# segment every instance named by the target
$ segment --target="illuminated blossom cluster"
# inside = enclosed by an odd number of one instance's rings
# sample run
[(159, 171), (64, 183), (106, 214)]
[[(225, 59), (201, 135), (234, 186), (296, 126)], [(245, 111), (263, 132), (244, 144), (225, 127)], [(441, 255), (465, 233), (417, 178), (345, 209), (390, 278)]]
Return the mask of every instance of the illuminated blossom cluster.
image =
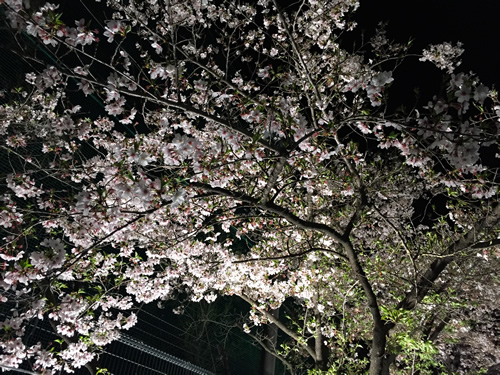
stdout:
[(454, 47), (451, 43), (448, 42), (436, 45), (431, 45), (429, 49), (424, 49), (423, 54), (419, 61), (429, 61), (435, 64), (439, 68), (443, 70), (447, 70), (448, 73), (452, 73), (456, 66), (460, 65), (460, 61), (458, 59), (464, 51), (462, 47), (462, 43), (458, 42)]
[[(219, 296), (240, 297), (251, 306), (243, 329), (257, 338), (259, 325), (274, 323), (283, 333), (283, 348), (270, 348), (285, 359), (307, 365), (309, 357), (322, 371), (349, 362), (344, 372), (360, 372), (357, 345), (372, 345), (368, 357), (373, 374), (380, 374), (383, 357), (402, 367), (417, 353), (413, 341), (442, 357), (452, 349), (441, 342), (428, 343), (422, 338), (426, 330), (438, 329), (437, 314), (448, 308), (455, 328), (448, 338), (463, 337), (453, 299), (436, 305), (435, 293), (444, 299), (449, 293), (471, 305), (489, 296), (475, 294), (472, 287), (495, 289), (497, 281), (478, 276), (469, 280), (466, 271), (498, 266), (498, 170), (488, 155), (498, 155), (500, 105), (494, 93), (475, 76), (455, 71), (462, 45), (441, 44), (425, 50), (421, 61), (430, 61), (451, 73), (445, 91), (410, 113), (389, 113), (386, 103), (397, 68), (408, 49), (391, 43), (380, 30), (370, 44), (376, 62), (342, 48), (336, 36), (355, 27), (348, 15), (360, 5), (354, 0), (311, 0), (297, 8), (282, 8), (277, 1), (259, 0), (256, 4), (204, 1), (177, 2), (173, 8), (157, 1), (112, 2), (112, 17), (93, 30), (83, 18), (66, 24), (56, 5), (48, 3), (37, 9), (28, 8), (29, 1), (3, 0), (10, 25), (38, 39), (60, 62), (26, 75), (26, 86), (16, 99), (0, 107), (0, 138), (9, 160), (0, 212), (0, 300), (12, 307), (12, 315), (0, 322), (1, 363), (16, 368), (29, 358), (34, 370), (67, 371), (89, 364), (100, 350), (137, 322), (137, 304), (174, 300), (213, 302)], [(31, 319), (48, 320), (65, 343), (61, 346), (27, 345), (23, 330)], [(74, 92), (103, 104), (99, 114), (82, 102), (72, 104)], [(487, 311), (471, 310), (469, 318), (479, 321)], [(282, 308), (294, 313), (276, 318), (270, 311)], [(197, 38), (202, 29), (215, 38)], [(326, 348), (331, 356), (321, 362)], [(416, 336), (403, 341), (409, 331)]]

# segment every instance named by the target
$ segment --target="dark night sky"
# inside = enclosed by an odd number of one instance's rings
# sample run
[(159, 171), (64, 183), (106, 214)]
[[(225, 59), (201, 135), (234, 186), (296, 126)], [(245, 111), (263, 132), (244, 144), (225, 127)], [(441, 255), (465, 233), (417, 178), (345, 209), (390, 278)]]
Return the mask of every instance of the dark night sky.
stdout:
[(389, 21), (388, 31), (390, 36), (400, 42), (405, 42), (410, 37), (414, 38), (415, 52), (419, 52), (427, 44), (435, 44), (446, 41), (454, 42), (459, 41), (464, 43), (465, 52), (463, 56), (461, 70), (476, 72), (484, 83), (491, 87), (494, 83), (498, 90), (500, 86), (500, 22), (498, 18), (500, 11), (500, 3), (495, 0), (472, 1), (458, 0), (361, 0), (361, 6), (358, 10), (359, 27), (369, 30), (374, 28), (379, 21)]

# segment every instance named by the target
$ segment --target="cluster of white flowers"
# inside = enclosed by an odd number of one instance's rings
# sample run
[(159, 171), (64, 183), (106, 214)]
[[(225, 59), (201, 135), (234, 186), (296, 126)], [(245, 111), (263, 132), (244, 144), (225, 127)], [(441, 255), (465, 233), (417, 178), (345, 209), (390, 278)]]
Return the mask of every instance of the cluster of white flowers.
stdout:
[(107, 39), (108, 43), (112, 43), (114, 40), (115, 35), (124, 33), (126, 29), (126, 25), (123, 24), (123, 22), (116, 20), (111, 20), (109, 21), (108, 21), (103, 34), (103, 35), (109, 39)]
[[(334, 348), (337, 329), (330, 318), (342, 315), (346, 338), (363, 341), (372, 322), (362, 310), (366, 300), (357, 284), (371, 283), (382, 306), (393, 304), (395, 298), (404, 297), (418, 274), (425, 274), (426, 260), (418, 260), (419, 271), (411, 267), (416, 258), (401, 256), (431, 242), (412, 225), (417, 200), (424, 194), (444, 195), (452, 189), (467, 206), (470, 199), (494, 199), (498, 191), (488, 167), (480, 165), (482, 148), (493, 145), (491, 126), (479, 117), (467, 119), (469, 108), (477, 108), (488, 121), (497, 124), (490, 107), (493, 95), (470, 74), (452, 74), (447, 93), (407, 116), (394, 115), (389, 122), (382, 106), (394, 72), (377, 70), (388, 60), (375, 53), (372, 61), (342, 49), (332, 36), (337, 28), (350, 29), (347, 13), (358, 6), (357, 0), (312, 0), (300, 10), (287, 9), (283, 20), (269, 1), (261, 0), (258, 6), (269, 6), (257, 19), (255, 7), (222, 7), (219, 1), (180, 2), (167, 14), (158, 1), (136, 1), (125, 11), (117, 9), (112, 21), (105, 21), (103, 41), (97, 41), (81, 19), (73, 29), (61, 25), (57, 31), (41, 17), (28, 24), (28, 32), (51, 45), (65, 37), (80, 66), (59, 71), (54, 66), (26, 77), (34, 93), (24, 104), (0, 107), (0, 131), (6, 147), (25, 157), (24, 169), (7, 177), (7, 194), (0, 215), (0, 225), (10, 232), (0, 250), (0, 300), (18, 303), (19, 315), (4, 321), (21, 337), (28, 318), (51, 319), (57, 333), (77, 340), (57, 355), (40, 349), (34, 362), (37, 367), (81, 366), (93, 358), (95, 348), (117, 339), (120, 331), (136, 324), (137, 315), (120, 313), (138, 303), (171, 299), (179, 292), (194, 301), (213, 301), (219, 295), (240, 295), (254, 302), (250, 318), (253, 325), (268, 323), (269, 311), (292, 299), (303, 309), (317, 311), (317, 320), (305, 319), (297, 345), (310, 333), (322, 331), (327, 346)], [(108, 116), (84, 120), (87, 110), (71, 106), (66, 77), (79, 76), (78, 86), (86, 95), (93, 92), (104, 101)], [(174, 27), (194, 25), (208, 27), (213, 19), (218, 25), (210, 30), (218, 44), (198, 46), (178, 32), (180, 53), (175, 57), (165, 41)], [(426, 49), (421, 61), (430, 61), (451, 72), (462, 49), (447, 43)], [(5, 333), (0, 342), (16, 367), (30, 350)], [(38, 249), (23, 238), (30, 221), (47, 232)], [(89, 43), (116, 49), (112, 58), (100, 64), (96, 61), (107, 54), (90, 52)], [(474, 222), (463, 208), (459, 225), (456, 212), (450, 219), (463, 231), (473, 228)], [(59, 294), (49, 298), (39, 289), (50, 275), (56, 278), (52, 284)], [(130, 31), (138, 53), (130, 56), (123, 50), (133, 43), (116, 43)], [(381, 31), (371, 44), (379, 52), (391, 44)], [(273, 66), (285, 63), (290, 69), (274, 69), (254, 53), (270, 55)], [(40, 142), (44, 158), (38, 160), (27, 145)], [(356, 256), (368, 276), (350, 271)], [(120, 131), (135, 120), (139, 125), (132, 136)], [(449, 233), (434, 248), (446, 247), (456, 233)], [(248, 242), (244, 252), (236, 252), (235, 241)], [(284, 27), (287, 19), (294, 21), (291, 38)], [(51, 180), (70, 190), (50, 190)], [(3, 0), (18, 9), (20, 0)], [(233, 49), (228, 55), (220, 46), (225, 43)], [(42, 17), (56, 9), (47, 4)], [(243, 60), (248, 68), (233, 72)], [(42, 183), (33, 178), (51, 173)], [(27, 307), (26, 296), (34, 296)], [(144, 26), (156, 24), (155, 31)]]
[(58, 269), (62, 267), (66, 259), (66, 253), (64, 249), (64, 245), (60, 239), (50, 239), (46, 238), (39, 244), (47, 248), (43, 251), (33, 252), (30, 256), (31, 261), (33, 266), (41, 272), (44, 273), (48, 271), (54, 270)]
[(8, 174), (7, 179), (7, 185), (11, 190), (15, 192), (16, 196), (24, 199), (41, 195), (43, 191), (35, 185), (35, 181), (28, 175), (25, 174), (21, 175)]
[(89, 351), (89, 347), (85, 342), (80, 341), (77, 343), (72, 343), (68, 345), (68, 348), (60, 352), (61, 358), (71, 363), (71, 366), (75, 368), (79, 368), (83, 366), (92, 361), (95, 356), (95, 353)]
[(461, 42), (457, 42), (455, 46), (448, 42), (444, 43), (430, 46), (429, 49), (423, 49), (423, 57), (420, 58), (420, 61), (429, 61), (433, 63), (438, 67), (443, 70), (447, 70), (448, 73), (452, 73), (456, 67), (460, 65), (461, 62), (458, 59), (464, 51), (462, 47), (463, 44)]

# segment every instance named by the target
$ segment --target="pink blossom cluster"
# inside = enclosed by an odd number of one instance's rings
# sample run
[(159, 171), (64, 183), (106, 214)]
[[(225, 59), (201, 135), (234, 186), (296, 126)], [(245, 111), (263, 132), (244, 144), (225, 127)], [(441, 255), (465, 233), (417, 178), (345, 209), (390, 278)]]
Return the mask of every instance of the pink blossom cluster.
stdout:
[[(460, 288), (468, 266), (476, 271), (478, 262), (497, 264), (494, 202), (498, 199), (498, 172), (484, 156), (488, 148), (498, 147), (498, 98), (472, 74), (452, 73), (445, 93), (409, 114), (387, 116), (385, 102), (394, 78), (387, 61), (404, 57), (405, 48), (389, 43), (380, 31), (371, 44), (380, 58), (375, 62), (343, 49), (334, 36), (355, 26), (347, 15), (359, 6), (355, 0), (310, 0), (302, 9), (279, 12), (274, 2), (263, 0), (252, 6), (206, 1), (179, 2), (167, 9), (157, 1), (114, 3), (112, 20), (103, 21), (103, 42), (80, 19), (73, 28), (50, 20), (57, 7), (48, 3), (39, 9), (24, 9), (18, 0), (5, 0), (14, 24), (50, 46), (61, 42), (68, 57), (63, 68), (50, 67), (28, 75), (21, 100), (0, 107), (0, 134), (13, 170), (5, 176), (6, 192), (1, 201), (0, 300), (13, 306), (13, 315), (0, 324), (1, 362), (14, 367), (31, 357), (35, 369), (71, 371), (91, 362), (99, 351), (136, 323), (135, 305), (187, 295), (188, 300), (213, 302), (220, 295), (241, 297), (251, 305), (245, 331), (256, 333), (253, 327), (273, 321), (269, 312), (293, 301), (300, 323), (282, 318), (301, 360), (312, 350), (307, 342), (316, 334), (334, 355), (356, 359), (350, 348), (360, 342), (370, 342), (374, 320), (392, 322), (391, 307), (428, 287), (423, 280), (436, 262), (453, 257), (446, 275), (450, 287)], [(67, 340), (61, 347), (26, 347), (24, 333), (27, 322), (34, 318), (50, 320), (56, 333)], [(422, 332), (422, 327), (407, 322), (428, 322), (441, 307), (422, 300), (406, 311), (410, 319), (395, 322), (395, 332)], [(103, 103), (104, 112), (98, 115), (70, 102), (76, 85), (86, 95), (91, 94)], [(423, 57), (447, 69), (459, 52), (456, 47), (432, 47)], [(434, 197), (447, 198), (446, 213), (433, 214)], [(205, 29), (216, 35), (216, 43), (191, 38)], [(493, 287), (496, 281), (476, 278), (479, 288)], [(429, 208), (418, 207), (420, 200), (427, 200)], [(491, 241), (493, 246), (473, 247)]]

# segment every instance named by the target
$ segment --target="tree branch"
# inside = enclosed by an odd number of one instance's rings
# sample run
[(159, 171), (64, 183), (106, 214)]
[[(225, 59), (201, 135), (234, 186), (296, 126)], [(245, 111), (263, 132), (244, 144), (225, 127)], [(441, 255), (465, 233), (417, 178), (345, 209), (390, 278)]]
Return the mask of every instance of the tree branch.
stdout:
[(330, 227), (324, 224), (307, 221), (298, 217), (286, 209), (278, 206), (271, 202), (265, 204), (252, 197), (242, 194), (237, 194), (225, 189), (211, 186), (203, 183), (193, 182), (192, 186), (207, 192), (211, 192), (247, 203), (267, 211), (275, 213), (298, 227), (307, 230), (313, 230), (325, 234), (341, 245), (346, 253), (351, 268), (356, 278), (360, 283), (364, 291), (374, 324), (373, 339), (371, 357), (371, 374), (379, 374), (381, 370), (385, 351), (386, 339), (386, 332), (378, 304), (377, 298), (354, 249), (349, 239), (341, 235)]
[(276, 318), (269, 312), (265, 310), (258, 308), (256, 302), (252, 300), (248, 297), (244, 295), (239, 295), (241, 298), (255, 308), (266, 317), (269, 321), (273, 323), (282, 331), (291, 338), (293, 339), (304, 348), (314, 361), (316, 362), (316, 356), (315, 352), (307, 343), (303, 343), (304, 340), (300, 337), (293, 331), (287, 327), (280, 321)]
[(432, 287), (434, 282), (444, 270), (448, 264), (453, 261), (455, 254), (477, 244), (476, 239), (477, 234), (485, 229), (498, 227), (500, 219), (500, 203), (492, 211), (490, 215), (486, 216), (482, 221), (478, 223), (466, 234), (449, 246), (446, 251), (444, 257), (434, 260), (425, 273), (419, 279), (416, 286), (408, 293), (404, 299), (399, 302), (396, 308), (400, 309), (411, 310), (426, 296)]
[(256, 258), (246, 259), (234, 261), (232, 263), (236, 264), (241, 263), (245, 263), (263, 261), (273, 260), (288, 259), (302, 256), (311, 252), (315, 252), (316, 251), (333, 253), (336, 256), (348, 262), (348, 258), (344, 255), (337, 252), (333, 250), (322, 248), (317, 248), (315, 247), (298, 253), (291, 253), (287, 255), (267, 257)]

